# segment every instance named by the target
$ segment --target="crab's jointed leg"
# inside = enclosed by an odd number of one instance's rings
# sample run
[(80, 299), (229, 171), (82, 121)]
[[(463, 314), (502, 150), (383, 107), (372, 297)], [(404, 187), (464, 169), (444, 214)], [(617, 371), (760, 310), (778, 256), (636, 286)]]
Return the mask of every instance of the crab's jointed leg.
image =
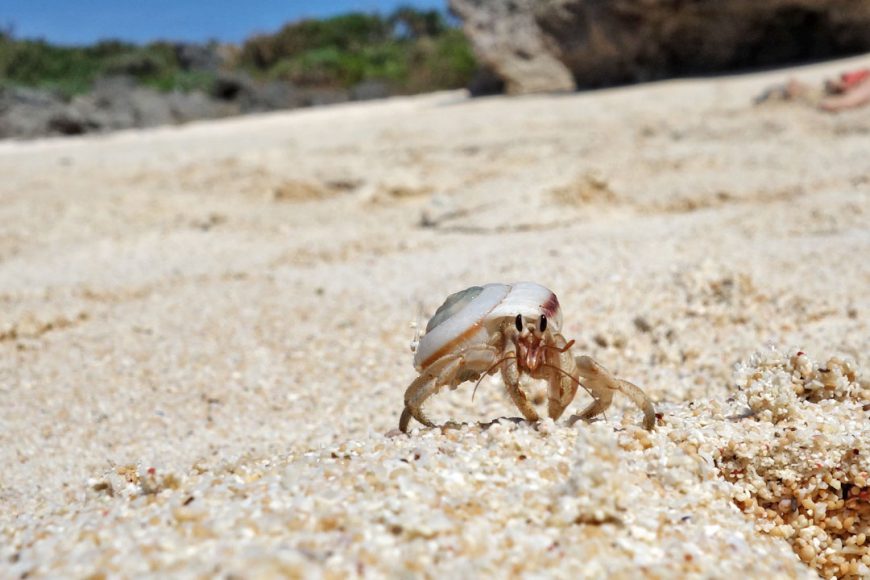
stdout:
[(560, 334), (555, 334), (554, 339), (554, 346), (558, 351), (558, 357), (553, 363), (560, 370), (552, 369), (548, 374), (548, 414), (554, 421), (559, 419), (567, 406), (574, 400), (579, 383), (577, 379), (572, 375), (571, 371), (576, 366), (569, 348), (569, 342)]
[(591, 392), (595, 400), (584, 410), (570, 418), (569, 425), (573, 425), (579, 420), (589, 420), (602, 413), (610, 406), (614, 392), (619, 391), (628, 397), (644, 412), (643, 427), (648, 430), (652, 430), (655, 424), (655, 410), (649, 397), (637, 386), (627, 381), (616, 378), (605, 368), (589, 356), (579, 356), (575, 358), (576, 372), (583, 378), (582, 382)]
[(528, 421), (535, 422), (539, 420), (538, 414), (520, 387), (520, 373), (517, 361), (517, 355), (516, 346), (513, 341), (509, 340), (505, 344), (504, 354), (506, 359), (505, 363), (502, 367), (502, 377), (509, 395), (514, 403)]
[(489, 369), (498, 359), (498, 352), (495, 346), (487, 344), (476, 344), (468, 347), (457, 353), (444, 356), (430, 365), (409, 385), (404, 396), (405, 406), (400, 418), (399, 429), (403, 432), (407, 432), (409, 422), (412, 417), (428, 427), (435, 426), (422, 411), (422, 405), (428, 398), (436, 393), (444, 386), (455, 386), (464, 381), (478, 377)]

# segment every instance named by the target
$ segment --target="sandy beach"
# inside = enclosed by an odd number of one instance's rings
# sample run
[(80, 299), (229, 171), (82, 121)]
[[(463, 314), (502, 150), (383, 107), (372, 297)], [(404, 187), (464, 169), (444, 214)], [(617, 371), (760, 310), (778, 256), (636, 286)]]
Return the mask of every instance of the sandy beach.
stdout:
[[(0, 144), (0, 577), (547, 577), (870, 577), (870, 325), (870, 109), (831, 115), (794, 102), (753, 105), (753, 96), (790, 76), (813, 83), (868, 62), (867, 56), (795, 69), (658, 83), (558, 96), (469, 98), (460, 91), (77, 138)], [(603, 420), (591, 423), (488, 421), (518, 415), (497, 377), (485, 380), (471, 401), (472, 384), (439, 394), (427, 407), (432, 419), (469, 422), (460, 430), (414, 428), (409, 436), (395, 433), (406, 387), (415, 377), (409, 343), (446, 296), (470, 285), (532, 280), (554, 289), (563, 305), (563, 334), (618, 375), (644, 387), (662, 416), (654, 433), (641, 430), (638, 410), (621, 397)], [(590, 401), (581, 390), (569, 412), (577, 412)]]

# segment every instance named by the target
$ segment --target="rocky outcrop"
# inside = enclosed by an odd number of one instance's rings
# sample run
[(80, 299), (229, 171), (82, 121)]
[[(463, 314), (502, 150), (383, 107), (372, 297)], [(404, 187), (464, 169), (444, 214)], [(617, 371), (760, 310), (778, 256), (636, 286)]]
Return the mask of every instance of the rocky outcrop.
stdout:
[(175, 43), (173, 46), (176, 58), (183, 71), (202, 71), (215, 73), (221, 70), (232, 61), (232, 46), (212, 42), (207, 44), (185, 43)]
[(450, 7), (463, 19), (464, 29), (470, 37), (478, 57), (504, 80), (507, 93), (521, 93), (565, 90), (569, 85), (583, 88), (657, 79), (680, 75), (709, 73), (824, 58), (870, 50), (870, 2), (859, 0), (617, 0), (450, 0)]
[(196, 119), (217, 117), (234, 112), (233, 108), (211, 98), (199, 91), (162, 93), (137, 86), (133, 80), (125, 77), (112, 77), (98, 80), (91, 92), (74, 98), (68, 101), (48, 91), (15, 87), (0, 90), (0, 138), (29, 138), (54, 135), (73, 135), (138, 127), (147, 127), (186, 122)]
[(204, 93), (197, 91), (186, 93), (177, 92), (163, 93), (137, 86), (133, 79), (122, 77), (99, 79), (91, 93), (72, 99), (71, 108), (90, 120), (91, 124), (102, 130), (111, 130), (134, 127), (149, 127), (167, 124), (186, 122), (195, 119), (221, 116), (222, 111), (220, 105), (209, 100)]
[(188, 92), (161, 92), (137, 85), (133, 78), (124, 76), (105, 77), (97, 80), (90, 92), (67, 99), (47, 90), (22, 87), (0, 87), (0, 138), (29, 138), (58, 135), (72, 135), (185, 123), (193, 120), (338, 103), (350, 100), (362, 100), (386, 96), (387, 87), (372, 83), (359, 85), (349, 90), (323, 88), (301, 88), (282, 81), (258, 82), (246, 75), (222, 72), (217, 75), (209, 93), (196, 90)]
[(67, 134), (75, 133), (76, 127), (68, 127), (70, 120), (65, 113), (66, 109), (62, 100), (49, 92), (35, 89), (19, 87), (0, 88), (0, 138), (13, 136), (24, 137), (34, 137), (42, 134), (53, 133)]
[(548, 46), (547, 40), (535, 18), (535, 7), (541, 0), (450, 0), (450, 8), (463, 20), (463, 28), (473, 45), (477, 57), (484, 68), (492, 71), (504, 81), (505, 92), (516, 94), (574, 90), (574, 82), (571, 72), (557, 57), (553, 47)]

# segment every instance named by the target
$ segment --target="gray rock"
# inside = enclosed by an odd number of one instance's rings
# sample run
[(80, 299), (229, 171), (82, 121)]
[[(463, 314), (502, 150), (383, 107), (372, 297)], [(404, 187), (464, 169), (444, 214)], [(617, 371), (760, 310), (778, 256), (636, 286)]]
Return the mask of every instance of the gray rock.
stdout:
[(18, 105), (35, 106), (39, 106), (43, 107), (55, 105), (63, 102), (61, 98), (52, 91), (23, 87), (0, 87), (0, 111), (4, 110), (4, 108)]
[(152, 90), (138, 87), (133, 79), (126, 77), (111, 77), (97, 80), (91, 93), (73, 99), (72, 105), (79, 114), (92, 120), (102, 130), (112, 130), (136, 127), (148, 127), (172, 122), (172, 116), (169, 106), (160, 94)]
[(134, 126), (139, 127), (150, 127), (169, 124), (173, 123), (175, 119), (169, 101), (165, 95), (161, 94), (154, 90), (138, 88), (130, 93), (127, 102), (133, 113), (135, 121)]
[(69, 106), (66, 106), (52, 113), (48, 119), (46, 129), (47, 134), (52, 135), (78, 135), (93, 131), (99, 128), (96, 124), (94, 119), (90, 118), (74, 108)]
[(225, 102), (235, 104), (240, 113), (251, 113), (306, 106), (306, 95), (290, 83), (282, 81), (257, 82), (248, 75), (237, 73), (221, 73), (213, 85), (211, 93), (212, 97)]
[(361, 101), (388, 98), (391, 94), (390, 88), (385, 82), (370, 80), (361, 82), (352, 87), (349, 95), (351, 100)]
[(69, 104), (52, 92), (44, 90), (15, 87), (0, 88), (0, 138), (31, 138), (55, 134), (76, 134), (86, 131), (88, 126), (87, 121), (70, 108)]
[(265, 83), (252, 85), (245, 95), (241, 105), (243, 112), (257, 112), (299, 107), (304, 105), (303, 95), (291, 83), (280, 81), (271, 81)]
[(200, 71), (216, 73), (222, 68), (225, 63), (225, 52), (218, 43), (201, 44), (187, 43), (177, 43), (173, 45), (176, 58), (181, 68), (187, 71)]
[(87, 120), (86, 126), (103, 131), (137, 127), (148, 127), (189, 121), (195, 119), (217, 117), (226, 114), (220, 104), (201, 92), (183, 93), (179, 92), (161, 93), (154, 90), (137, 86), (132, 79), (121, 77), (100, 80), (95, 85), (91, 93), (75, 98), (70, 105), (77, 115)]
[(221, 117), (238, 112), (232, 108), (228, 108), (224, 105), (210, 98), (204, 93), (200, 91), (194, 91), (189, 93), (173, 92), (164, 96), (167, 101), (174, 121), (180, 123), (201, 119)]
[[(48, 91), (24, 88), (0, 88), (0, 138), (29, 138), (52, 135), (68, 135), (164, 125), (239, 114), (344, 102), (350, 99), (349, 91), (326, 89), (301, 89), (290, 83), (279, 81), (259, 82), (244, 74), (219, 72), (209, 95), (199, 91), (163, 93), (141, 86), (130, 75), (117, 75), (98, 79), (89, 93), (77, 96), (68, 102)], [(384, 88), (375, 83), (358, 87), (357, 98), (374, 98), (383, 95)], [(201, 55), (186, 55), (192, 59), (187, 66), (207, 66), (206, 62), (194, 63)]]
[(238, 104), (218, 101), (199, 91), (162, 93), (138, 86), (131, 77), (119, 76), (99, 79), (89, 93), (77, 96), (68, 102), (48, 91), (17, 87), (0, 89), (0, 138), (30, 138), (55, 135), (69, 135), (188, 122), (197, 119), (221, 117), (242, 112)]
[(505, 81), (507, 93), (565, 90), (568, 76), (578, 87), (593, 87), (691, 74), (703, 74), (831, 57), (870, 50), (870, 2), (859, 0), (665, 0), (450, 0), (450, 6), (463, 20), (463, 25), (480, 60)]
[(299, 89), (302, 93), (303, 106), (318, 106), (336, 104), (346, 102), (350, 100), (350, 96), (347, 90), (336, 89), (314, 88)]

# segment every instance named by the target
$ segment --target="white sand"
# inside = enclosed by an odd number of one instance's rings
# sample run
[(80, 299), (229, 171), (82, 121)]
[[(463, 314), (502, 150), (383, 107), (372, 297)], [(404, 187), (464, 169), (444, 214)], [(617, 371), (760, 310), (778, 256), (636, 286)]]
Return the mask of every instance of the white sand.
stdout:
[[(870, 419), (863, 409), (870, 385), (849, 370), (870, 365), (870, 109), (831, 116), (794, 104), (750, 105), (759, 90), (792, 74), (810, 82), (868, 62), (866, 58), (758, 75), (672, 82), (557, 97), (467, 99), (462, 93), (446, 93), (77, 139), (0, 144), (0, 576), (200, 575), (471, 575), (756, 576), (870, 575)], [(557, 291), (563, 306), (565, 334), (614, 372), (641, 385), (656, 400), (663, 422), (653, 435), (637, 429), (638, 413), (624, 399), (595, 424), (500, 424), (386, 437), (397, 425), (404, 389), (414, 376), (408, 347), (418, 313), (431, 314), (447, 294), (475, 283), (535, 280)], [(484, 421), (516, 414), (496, 379), (484, 381), (473, 404), (470, 386), (439, 395), (428, 407), (434, 420)], [(589, 402), (581, 391), (571, 410)]]

